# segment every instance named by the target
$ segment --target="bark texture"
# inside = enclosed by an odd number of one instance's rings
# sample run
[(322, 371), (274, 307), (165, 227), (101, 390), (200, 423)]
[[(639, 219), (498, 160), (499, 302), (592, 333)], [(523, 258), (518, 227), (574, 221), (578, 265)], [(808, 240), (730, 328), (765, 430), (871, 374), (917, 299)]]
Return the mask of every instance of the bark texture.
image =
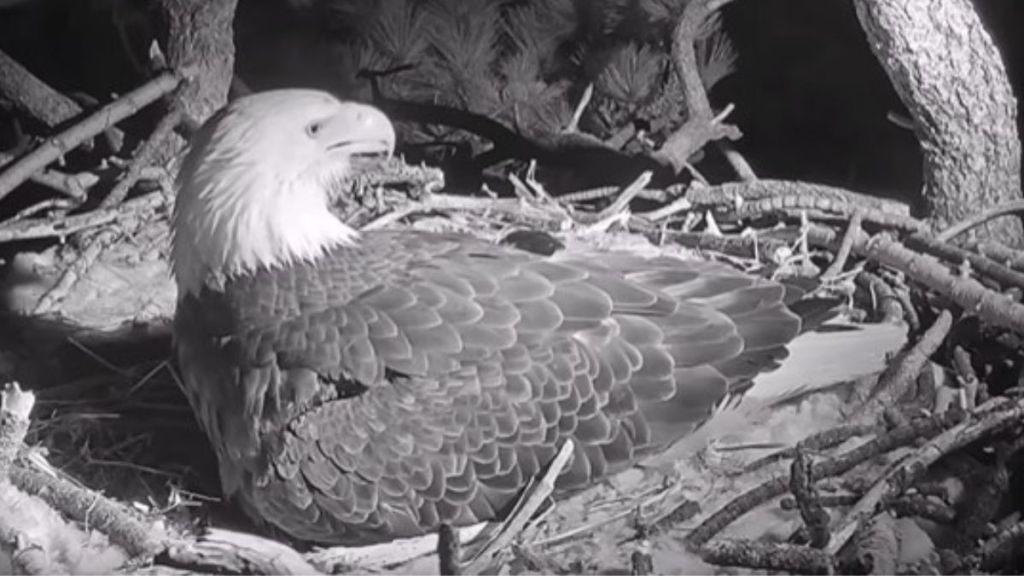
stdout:
[(42, 122), (51, 128), (55, 127), (81, 114), (82, 109), (76, 102), (56, 91), (31, 73), (8, 55), (0, 51), (0, 98), (8, 100), (20, 111)]
[(183, 110), (188, 117), (201, 123), (226, 102), (233, 74), (235, 53), (233, 34), (233, 23), (237, 0), (159, 0), (160, 19), (158, 35), (170, 66), (179, 70), (190, 65), (197, 73), (181, 95)]
[[(923, 194), (929, 217), (939, 227), (956, 222), (990, 205), (1021, 198), (1021, 148), (1016, 126), (1016, 103), (1002, 59), (991, 37), (985, 30), (970, 0), (903, 0), (896, 2), (873, 0), (855, 0), (856, 11), (871, 47), (914, 119), (923, 154)], [(1005, 217), (977, 229), (978, 236), (1024, 246), (1024, 230), (1018, 217)]]

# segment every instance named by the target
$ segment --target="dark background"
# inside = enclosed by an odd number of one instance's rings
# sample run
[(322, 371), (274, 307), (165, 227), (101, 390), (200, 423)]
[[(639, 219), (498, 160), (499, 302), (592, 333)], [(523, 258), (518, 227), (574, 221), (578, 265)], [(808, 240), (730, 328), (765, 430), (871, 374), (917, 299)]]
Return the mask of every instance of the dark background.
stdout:
[[(737, 107), (730, 118), (746, 135), (737, 145), (760, 176), (815, 181), (916, 203), (920, 182), (920, 158), (914, 134), (886, 120), (887, 112), (905, 113), (902, 105), (867, 44), (849, 0), (738, 0), (725, 8), (725, 26), (739, 54), (738, 71), (715, 87), (711, 100), (719, 107), (731, 102)], [(127, 56), (111, 18), (131, 19), (131, 11), (116, 8), (121, 0), (28, 0), (0, 11), (0, 48), (61, 91), (87, 93), (105, 102), (111, 94), (135, 87), (142, 80), (138, 65)], [(240, 0), (236, 23), (237, 69), (242, 80), (255, 89), (283, 86), (313, 86), (327, 88), (343, 95), (353, 90), (345, 84), (317, 12), (295, 9), (283, 0)], [(975, 4), (1001, 52), (1019, 100), (1024, 79), (1024, 45), (1019, 32), (1024, 19), (1024, 3), (1019, 0), (976, 0)], [(146, 38), (127, 38), (144, 55)], [(0, 145), (7, 145), (11, 136), (0, 129)], [(144, 114), (133, 121), (151, 122)]]

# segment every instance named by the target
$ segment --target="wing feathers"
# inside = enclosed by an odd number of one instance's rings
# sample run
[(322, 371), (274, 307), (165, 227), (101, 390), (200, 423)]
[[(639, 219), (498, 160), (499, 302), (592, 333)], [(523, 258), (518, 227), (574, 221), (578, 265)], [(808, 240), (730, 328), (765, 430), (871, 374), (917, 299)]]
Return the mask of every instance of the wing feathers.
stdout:
[[(718, 264), (616, 254), (543, 260), (505, 248), (422, 234), (380, 233), (363, 250), (333, 253), (340, 261), (326, 277), (310, 269), (304, 281), (321, 282), (287, 305), (294, 319), (242, 346), (248, 365), (242, 376), (242, 411), (255, 415), (301, 405), (305, 415), (263, 447), (267, 459), (275, 463), (274, 476), (251, 484), (248, 505), (294, 536), (329, 543), (414, 535), (443, 521), (470, 522), (491, 517), (507, 506), (521, 486), (544, 467), (567, 437), (575, 440), (574, 456), (559, 480), (559, 489), (580, 488), (631, 463), (640, 454), (672, 443), (700, 423), (726, 394), (745, 385), (759, 371), (775, 364), (801, 323), (782, 303), (793, 292)], [(368, 390), (360, 396), (316, 404), (328, 377), (356, 379)], [(272, 291), (262, 292), (261, 309), (275, 310), (282, 298)], [(224, 434), (233, 438), (256, 438), (256, 428)], [(336, 296), (336, 284), (351, 283), (348, 295)], [(350, 271), (366, 269), (367, 276), (350, 280)]]

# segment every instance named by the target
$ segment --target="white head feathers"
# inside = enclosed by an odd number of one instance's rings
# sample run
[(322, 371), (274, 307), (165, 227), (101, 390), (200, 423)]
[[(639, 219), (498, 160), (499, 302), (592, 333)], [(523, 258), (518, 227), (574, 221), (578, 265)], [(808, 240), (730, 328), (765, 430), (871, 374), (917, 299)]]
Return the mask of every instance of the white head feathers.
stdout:
[(359, 234), (329, 212), (328, 187), (348, 173), (350, 156), (361, 153), (391, 153), (395, 139), (394, 128), (382, 112), (367, 105), (340, 101), (325, 92), (310, 90), (274, 90), (237, 99), (215, 114), (196, 134), (176, 180), (176, 199), (172, 224), (172, 265), (180, 295), (197, 292), (205, 283), (216, 287), (232, 276), (318, 257), (328, 247), (356, 242)]

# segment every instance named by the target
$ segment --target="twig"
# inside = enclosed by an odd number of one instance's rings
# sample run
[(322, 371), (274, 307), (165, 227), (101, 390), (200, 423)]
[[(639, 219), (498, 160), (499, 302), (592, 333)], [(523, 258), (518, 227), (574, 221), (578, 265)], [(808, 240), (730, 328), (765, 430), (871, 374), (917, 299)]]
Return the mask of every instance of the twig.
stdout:
[(771, 464), (789, 458), (793, 458), (802, 451), (820, 451), (835, 447), (852, 438), (869, 434), (882, 432), (876, 424), (855, 424), (837, 427), (817, 433), (798, 442), (796, 446), (775, 452), (752, 462), (744, 467), (745, 472), (752, 472)]
[(970, 278), (957, 277), (931, 256), (921, 255), (906, 248), (885, 234), (878, 234), (865, 244), (864, 251), (866, 256), (883, 264), (904, 272), (908, 277), (949, 298), (958, 305), (991, 325), (1011, 330), (1019, 334), (1024, 334), (1024, 306), (1010, 300), (1001, 294), (985, 288), (981, 283)]
[(75, 203), (66, 198), (51, 198), (26, 207), (19, 211), (6, 222), (8, 224), (21, 221), (40, 213), (41, 212), (56, 210), (68, 210), (74, 207)]
[(861, 271), (855, 278), (855, 283), (867, 289), (872, 299), (872, 310), (877, 318), (880, 313), (882, 322), (891, 323), (902, 322), (905, 318), (910, 329), (916, 332), (920, 327), (919, 321), (913, 309), (906, 307), (890, 285), (877, 275), (866, 271)]
[(910, 494), (887, 500), (886, 504), (898, 517), (919, 517), (943, 524), (952, 524), (956, 518), (956, 511), (949, 506), (934, 499), (921, 494)]
[(178, 86), (188, 73), (172, 73), (168, 72), (161, 75), (142, 86), (128, 93), (89, 116), (81, 122), (52, 138), (5, 169), (0, 175), (0, 200), (23, 182), (70, 150), (109, 127), (134, 114), (140, 109), (157, 100)]
[(100, 208), (110, 208), (118, 205), (123, 202), (130, 190), (142, 177), (144, 168), (151, 164), (155, 155), (159, 150), (161, 145), (181, 122), (184, 115), (177, 98), (170, 111), (164, 115), (150, 135), (135, 153), (126, 171), (119, 181), (107, 196), (100, 204)]
[(1013, 248), (999, 242), (991, 240), (972, 244), (972, 248), (980, 254), (986, 257), (996, 261), (1016, 271), (1024, 271), (1024, 251)]
[(439, 573), (443, 576), (457, 576), (461, 574), (461, 544), (457, 533), (450, 524), (444, 523), (439, 526), (438, 535), (437, 553), (439, 562)]
[(948, 242), (960, 235), (995, 218), (1024, 211), (1024, 199), (1002, 203), (987, 209), (960, 222), (952, 225), (936, 235), (935, 239), (939, 242)]
[(635, 528), (636, 534), (635, 539), (637, 543), (635, 548), (630, 555), (630, 572), (631, 576), (647, 576), (654, 573), (653, 559), (651, 553), (651, 545), (647, 527), (642, 518), (641, 514), (641, 510), (637, 509)]
[(1024, 290), (1024, 274), (1001, 264), (983, 255), (971, 252), (950, 244), (942, 242), (922, 234), (915, 234), (905, 239), (906, 245), (911, 248), (934, 255), (959, 266), (968, 261), (972, 270), (996, 281), (1004, 288), (1016, 287)]
[(746, 540), (739, 540), (720, 538), (705, 544), (700, 550), (701, 557), (706, 563), (724, 566), (732, 566), (771, 571), (782, 570), (797, 574), (830, 574), (835, 572), (835, 557), (820, 550), (791, 544), (779, 544)]
[[(837, 494), (822, 494), (819, 492), (815, 502), (823, 508), (847, 507), (853, 505), (860, 498), (859, 494), (845, 492)], [(780, 500), (779, 505), (782, 510), (798, 510), (800, 506), (796, 499), (791, 497), (785, 497)]]
[(567, 439), (549, 465), (541, 479), (523, 497), (517, 504), (506, 523), (490, 542), (481, 550), (475, 553), (473, 558), (463, 567), (463, 574), (475, 574), (482, 573), (484, 568), (490, 564), (494, 555), (507, 548), (522, 530), (552, 492), (557, 478), (567, 463), (574, 450), (574, 444), (571, 439)]
[(851, 252), (854, 241), (861, 229), (861, 224), (863, 217), (863, 211), (857, 208), (853, 213), (842, 241), (839, 247), (836, 251), (834, 259), (826, 270), (821, 275), (821, 280), (829, 280), (838, 276), (843, 270)]
[(896, 360), (891, 362), (879, 378), (877, 384), (865, 402), (857, 407), (854, 418), (866, 416), (870, 417), (883, 411), (888, 413), (896, 407), (900, 400), (912, 386), (931, 356), (942, 344), (952, 325), (952, 315), (948, 310), (944, 310), (914, 347), (900, 354)]
[(35, 402), (35, 395), (29, 391), (22, 391), (19, 385), (14, 381), (5, 385), (5, 389), (0, 394), (0, 483), (5, 482), (21, 448), (30, 423), (29, 416)]
[(586, 87), (575, 109), (572, 117), (568, 125), (565, 127), (564, 132), (569, 133), (578, 131), (578, 125), (581, 118), (592, 98), (594, 87), (593, 82), (591, 82)]
[(221, 573), (254, 574), (318, 575), (323, 573), (303, 558), (298, 552), (282, 543), (250, 534), (219, 529), (209, 529), (195, 542), (182, 542), (169, 545), (166, 551), (167, 558), (172, 566), (185, 567), (191, 570), (200, 569), (209, 569)]
[(829, 525), (830, 517), (820, 502), (818, 491), (814, 485), (815, 479), (813, 475), (812, 462), (804, 451), (798, 451), (792, 463), (791, 468), (789, 487), (796, 501), (802, 519), (808, 535), (810, 545), (814, 548), (824, 548), (830, 540)]
[[(954, 368), (964, 392), (965, 408), (969, 410), (973, 409), (979, 402), (979, 389), (982, 385), (973, 367), (970, 355), (963, 347), (958, 345), (953, 349), (953, 364)], [(983, 398), (980, 402), (985, 402)], [(985, 394), (987, 397), (987, 390)]]
[(651, 171), (645, 171), (621, 193), (619, 197), (611, 204), (596, 215), (596, 220), (600, 221), (618, 214), (628, 208), (629, 204), (650, 182), (653, 175)]
[[(923, 255), (908, 249), (885, 233), (877, 234), (869, 238), (862, 232), (855, 240), (853, 250), (879, 263), (902, 272), (909, 278), (946, 297), (965, 310), (991, 325), (1024, 334), (1024, 305), (1018, 304), (1002, 294), (991, 290), (972, 278), (955, 276), (933, 256)], [(818, 244), (835, 245), (836, 235), (830, 230), (814, 226), (809, 233), (810, 238)]]
[[(32, 175), (29, 180), (52, 189), (74, 200), (80, 202), (85, 200), (89, 189), (93, 187), (99, 180), (98, 176), (89, 172), (82, 172), (75, 174), (70, 174), (50, 169), (46, 169)], [(14, 161), (15, 157), (4, 153), (0, 153), (0, 167), (3, 167)]]
[(164, 549), (166, 536), (160, 528), (143, 522), (121, 505), (91, 490), (79, 487), (48, 474), (15, 466), (10, 473), (12, 484), (22, 491), (39, 497), (57, 510), (79, 522), (83, 522), (104, 533), (115, 543), (121, 546), (134, 557), (151, 557)]
[[(942, 414), (917, 419), (835, 457), (815, 463), (812, 469), (814, 477), (822, 479), (843, 474), (863, 462), (915, 442), (922, 438), (929, 438), (938, 434), (963, 417), (953, 410)], [(765, 502), (786, 493), (789, 482), (788, 475), (780, 475), (767, 480), (740, 495), (708, 517), (687, 535), (685, 541), (690, 550), (698, 550), (715, 535), (741, 516)]]
[(729, 140), (717, 140), (715, 143), (742, 181), (753, 181), (758, 179), (753, 169), (743, 156), (733, 145)]
[[(602, 186), (602, 187), (587, 189), (560, 195), (557, 197), (558, 201), (564, 204), (578, 204), (615, 196), (620, 193), (621, 186)], [(646, 188), (638, 192), (637, 197), (658, 202), (666, 202), (674, 196), (671, 189), (665, 190)]]
[(54, 306), (66, 297), (79, 280), (85, 275), (105, 249), (116, 239), (117, 233), (112, 230), (105, 230), (91, 240), (87, 248), (78, 257), (72, 265), (65, 269), (57, 283), (42, 296), (34, 308), (33, 313), (37, 315), (45, 314), (53, 310)]
[[(882, 213), (900, 218), (907, 222), (896, 222), (901, 228), (910, 230), (927, 229), (927, 225), (910, 217), (909, 208), (906, 204), (868, 196), (840, 188), (805, 182), (764, 179), (749, 182), (730, 182), (714, 186), (693, 188), (685, 195), (697, 208), (718, 207), (735, 210), (737, 198), (742, 199), (742, 204), (766, 202), (757, 205), (764, 210), (783, 210), (816, 209), (833, 213), (849, 218), (858, 209), (865, 211), (862, 216), (865, 221), (871, 221), (868, 215)], [(744, 209), (744, 215), (749, 215), (752, 211)]]
[(638, 217), (655, 222), (669, 218), (679, 213), (692, 209), (692, 204), (686, 197), (680, 197), (665, 205), (658, 209), (637, 215)]
[(1008, 402), (1000, 398), (991, 401), (978, 409), (985, 416), (972, 418), (950, 428), (930, 440), (911, 457), (901, 461), (884, 474), (836, 526), (833, 531), (834, 536), (827, 549), (832, 555), (837, 554), (864, 521), (872, 516), (877, 507), (884, 499), (900, 494), (908, 487), (938, 459), (982, 437), (1019, 423), (1024, 417), (1024, 400)]
[(651, 156), (657, 160), (672, 167), (677, 174), (684, 166), (690, 156), (709, 142), (725, 138), (733, 140), (740, 138), (742, 134), (737, 127), (723, 123), (724, 117), (714, 118), (700, 74), (694, 44), (700, 35), (707, 19), (731, 0), (697, 0), (687, 3), (674, 29), (671, 51), (675, 70), (684, 93), (681, 103), (685, 112), (686, 122), (666, 138), (661, 148)]
[(128, 201), (116, 208), (104, 210), (98, 209), (90, 212), (64, 217), (41, 220), (24, 220), (17, 222), (0, 224), (0, 243), (11, 241), (52, 237), (63, 238), (80, 231), (105, 225), (115, 221), (129, 213), (136, 213), (154, 209), (164, 204), (167, 200), (161, 192), (154, 192)]

